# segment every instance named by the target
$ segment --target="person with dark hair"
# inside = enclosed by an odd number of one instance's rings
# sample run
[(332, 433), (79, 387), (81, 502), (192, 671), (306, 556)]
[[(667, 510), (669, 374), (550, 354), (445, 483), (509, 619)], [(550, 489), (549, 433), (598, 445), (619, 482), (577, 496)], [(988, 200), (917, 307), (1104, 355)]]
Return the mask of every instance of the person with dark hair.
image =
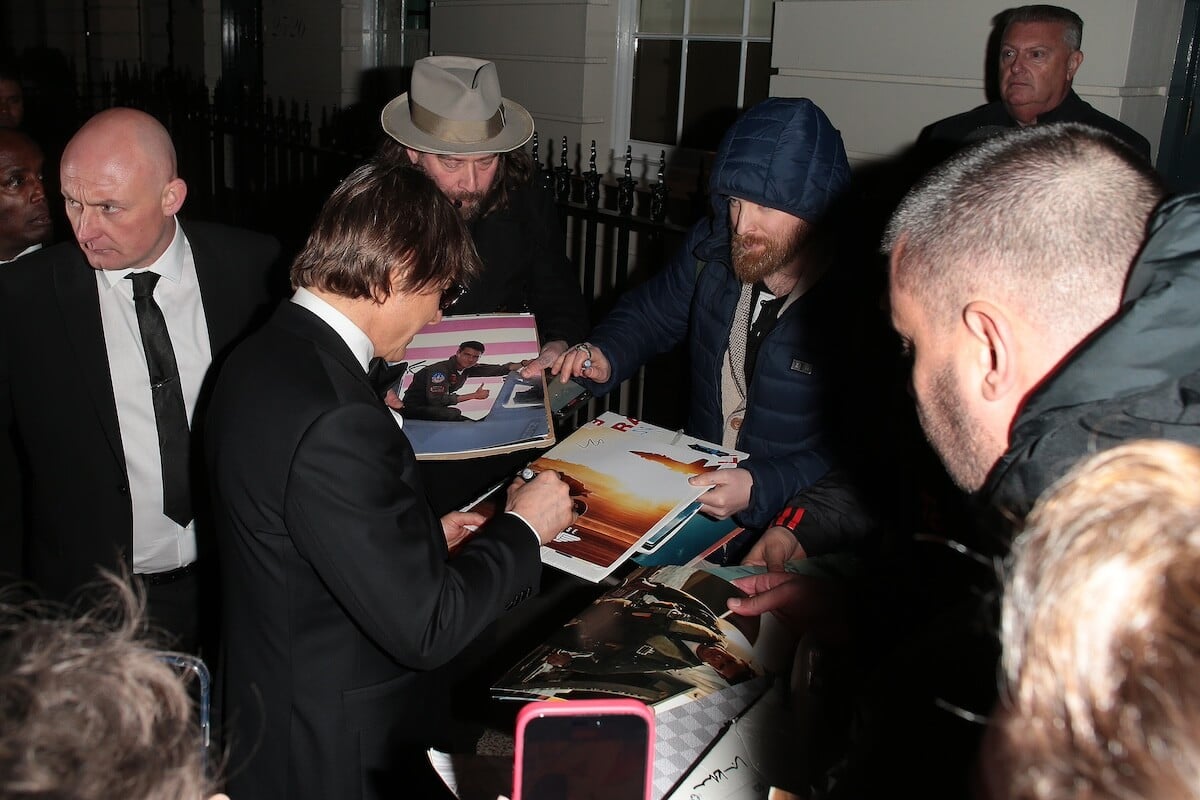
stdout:
[(20, 128), (24, 120), (25, 105), (24, 100), (24, 93), (19, 73), (13, 68), (6, 65), (0, 65), (0, 129), (9, 128)]
[(402, 413), (406, 418), (447, 421), (461, 421), (467, 419), (455, 406), (465, 400), (486, 399), (490, 393), (482, 384), (475, 390), (467, 393), (459, 393), (469, 378), (502, 376), (525, 365), (519, 362), (494, 365), (478, 363), (486, 347), (479, 341), (467, 341), (460, 344), (454, 356), (420, 369), (414, 376), (402, 399)]
[(543, 343), (539, 358), (527, 367), (526, 378), (549, 366), (570, 344), (580, 340), (587, 328), (586, 311), (577, 276), (567, 259), (563, 236), (552, 194), (532, 182), (534, 164), (521, 148), (533, 136), (533, 120), (525, 107), (502, 96), (496, 64), (484, 60), (454, 56), (431, 56), (415, 62), (410, 90), (389, 102), (381, 114), (382, 129), (397, 143), (384, 145), (385, 157), (415, 164), (430, 176), (465, 219), (483, 267), (469, 294), (455, 307), (456, 314), (532, 311)]
[(6, 264), (42, 248), (52, 238), (53, 226), (43, 183), (43, 168), (44, 160), (41, 148), (28, 136), (17, 130), (0, 128), (0, 265)]
[(0, 430), (15, 430), (15, 445), (1, 438), (0, 463), (20, 463), (20, 481), (0, 483), (0, 530), (24, 532), (25, 576), (47, 599), (66, 600), (84, 594), (100, 568), (129, 571), (147, 589), (150, 620), (179, 637), (175, 646), (189, 651), (198, 647), (208, 601), (210, 515), (196, 439), (217, 364), (269, 307), (269, 274), (280, 248), (272, 237), (227, 226), (178, 220), (188, 189), (178, 175), (175, 148), (166, 129), (149, 114), (129, 108), (113, 108), (91, 117), (68, 143), (61, 162), (62, 192), (75, 240), (35, 252), (0, 270)]
[[(573, 521), (568, 488), (553, 471), (513, 484), (503, 512), (488, 521), (479, 513), (451, 512), (439, 518), (427, 501), (411, 445), (369, 378), (385, 361), (398, 362), (419, 329), (438, 319), (480, 269), (462, 220), (428, 177), (411, 166), (371, 162), (355, 171), (332, 192), (291, 270), (294, 297), (280, 306), (267, 324), (234, 351), (219, 377), (210, 410), (207, 453), (215, 490), (224, 591), (226, 719), (231, 735), (230, 792), (242, 798), (379, 798), (440, 796), (423, 750), (446, 736), (448, 720), (436, 673), (498, 616), (529, 598), (539, 588), (540, 547)], [(477, 525), (481, 530), (448, 554)]]
[(1146, 138), (1123, 123), (1097, 110), (1077, 95), (1072, 88), (1073, 80), (1085, 57), (1081, 49), (1083, 21), (1074, 11), (1058, 6), (1038, 4), (1021, 6), (998, 16), (998, 24), (1003, 26), (998, 63), (1000, 99), (932, 124), (922, 132), (921, 143), (934, 148), (959, 145), (983, 139), (1009, 128), (1065, 122), (1084, 123), (1106, 131), (1123, 141), (1146, 162), (1150, 161), (1150, 145)]
[[(471, 288), (453, 309), (452, 314), (532, 312), (541, 344), (539, 355), (521, 369), (521, 378), (537, 378), (570, 344), (580, 340), (588, 328), (588, 315), (577, 272), (567, 258), (562, 226), (553, 194), (534, 180), (535, 166), (522, 148), (534, 133), (533, 118), (522, 105), (502, 95), (497, 67), (494, 62), (459, 56), (433, 56), (417, 60), (412, 69), (410, 90), (392, 99), (381, 112), (381, 125), (388, 138), (380, 151), (380, 158), (393, 163), (412, 164), (427, 174), (462, 216), (482, 266)], [(420, 464), (432, 505), (440, 513), (457, 508), (528, 461), (528, 452), (457, 461), (425, 461)]]
[(114, 591), (98, 608), (78, 617), (48, 615), (41, 606), (0, 606), (0, 796), (14, 800), (38, 798), (71, 798), (75, 800), (229, 800), (225, 795), (213, 795), (216, 788), (205, 772), (206, 753), (202, 727), (184, 681), (146, 633), (143, 602), (125, 582), (114, 579), (107, 586)]
[[(966, 781), (975, 733), (996, 701), (995, 575), (994, 560), (1006, 557), (1012, 537), (1039, 496), (1084, 456), (1138, 438), (1160, 438), (1200, 445), (1200, 194), (1163, 201), (1165, 189), (1154, 170), (1119, 139), (1097, 128), (1065, 123), (1011, 131), (980, 143), (945, 162), (907, 195), (893, 214), (882, 244), (889, 254), (889, 295), (893, 324), (911, 361), (911, 385), (921, 426), (954, 482), (972, 496), (980, 512), (976, 530), (958, 531), (947, 556), (961, 559), (948, 570), (928, 543), (880, 562), (861, 583), (837, 598), (826, 579), (776, 572), (737, 581), (753, 597), (730, 602), (740, 614), (781, 608), (788, 618), (811, 624), (814, 605), (846, 610), (848, 597), (869, 614), (859, 620), (887, 670), (873, 670), (864, 684), (877, 730), (865, 761), (885, 764), (875, 775), (902, 769)], [(988, 565), (977, 578), (968, 574), (970, 562)], [(886, 721), (903, 720), (903, 733)]]

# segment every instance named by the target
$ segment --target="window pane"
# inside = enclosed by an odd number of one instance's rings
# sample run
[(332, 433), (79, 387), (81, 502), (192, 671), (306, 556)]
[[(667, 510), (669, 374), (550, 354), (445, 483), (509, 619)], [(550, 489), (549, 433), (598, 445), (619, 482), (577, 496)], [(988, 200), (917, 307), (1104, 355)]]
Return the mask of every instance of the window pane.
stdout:
[(769, 37), (771, 33), (773, 4), (773, 0), (750, 0), (750, 17), (748, 35), (753, 36)]
[(679, 100), (679, 79), (682, 56), (682, 41), (660, 41), (637, 39), (634, 65), (633, 96), (630, 130), (630, 138), (669, 145), (676, 145), (676, 124)]
[(743, 13), (744, 5), (742, 0), (692, 0), (691, 5), (689, 32), (697, 34), (722, 34), (740, 36), (742, 32)]
[(743, 96), (745, 109), (767, 98), (769, 93), (769, 79), (771, 71), (770, 60), (770, 44), (766, 42), (750, 42), (748, 46), (746, 72)]
[(684, 0), (642, 0), (640, 4), (638, 29), (639, 33), (672, 33), (681, 34), (683, 30), (684, 10), (685, 4)]
[(739, 85), (740, 44), (736, 42), (693, 42), (689, 46), (681, 146), (706, 150), (716, 150), (724, 131), (732, 124), (737, 114), (737, 96)]

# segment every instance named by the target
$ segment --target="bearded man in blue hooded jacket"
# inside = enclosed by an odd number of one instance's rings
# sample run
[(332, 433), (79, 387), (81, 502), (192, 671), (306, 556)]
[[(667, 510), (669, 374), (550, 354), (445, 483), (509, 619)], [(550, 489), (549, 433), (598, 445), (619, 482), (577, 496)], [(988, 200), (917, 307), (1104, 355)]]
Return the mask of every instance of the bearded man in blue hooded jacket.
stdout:
[(751, 454), (737, 469), (720, 470), (691, 478), (693, 485), (713, 485), (702, 497), (702, 511), (719, 519), (731, 517), (746, 528), (760, 531), (772, 524), (789, 499), (822, 478), (837, 461), (835, 429), (830, 420), (845, 362), (847, 278), (822, 245), (822, 219), (850, 179), (842, 138), (823, 111), (807, 98), (769, 98), (746, 111), (725, 134), (711, 169), (710, 193), (713, 215), (693, 225), (683, 246), (664, 270), (622, 297), (608, 317), (592, 331), (588, 341), (569, 349), (551, 369), (563, 379), (581, 377), (598, 397), (618, 386), (651, 358), (687, 340), (692, 370), (687, 433)]

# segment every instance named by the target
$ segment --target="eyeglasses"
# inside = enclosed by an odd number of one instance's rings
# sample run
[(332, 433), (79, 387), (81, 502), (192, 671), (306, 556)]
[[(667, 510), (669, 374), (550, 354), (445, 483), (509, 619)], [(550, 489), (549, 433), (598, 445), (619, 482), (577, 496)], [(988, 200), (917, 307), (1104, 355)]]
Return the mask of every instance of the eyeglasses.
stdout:
[(467, 287), (460, 283), (456, 282), (442, 291), (439, 306), (440, 311), (445, 312), (455, 305), (467, 291)]

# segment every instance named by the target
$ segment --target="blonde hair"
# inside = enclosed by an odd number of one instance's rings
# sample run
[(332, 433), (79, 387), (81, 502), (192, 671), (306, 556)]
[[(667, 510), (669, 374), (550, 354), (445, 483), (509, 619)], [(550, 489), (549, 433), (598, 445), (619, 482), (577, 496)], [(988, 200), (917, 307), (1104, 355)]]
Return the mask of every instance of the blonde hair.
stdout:
[(143, 632), (144, 602), (127, 584), (112, 578), (112, 598), (107, 605), (78, 618), (46, 617), (46, 609), (27, 606), (0, 606), (0, 796), (14, 800), (56, 798), (75, 800), (201, 800), (214, 791), (203, 773), (204, 754), (193, 704), (178, 673), (162, 660)]
[(1200, 449), (1167, 441), (1138, 441), (1100, 453), (1078, 465), (1039, 500), (1016, 543), (1002, 611), (1003, 671), (1006, 684), (996, 738), (1010, 776), (1008, 798), (1187, 798), (1200, 796)]

